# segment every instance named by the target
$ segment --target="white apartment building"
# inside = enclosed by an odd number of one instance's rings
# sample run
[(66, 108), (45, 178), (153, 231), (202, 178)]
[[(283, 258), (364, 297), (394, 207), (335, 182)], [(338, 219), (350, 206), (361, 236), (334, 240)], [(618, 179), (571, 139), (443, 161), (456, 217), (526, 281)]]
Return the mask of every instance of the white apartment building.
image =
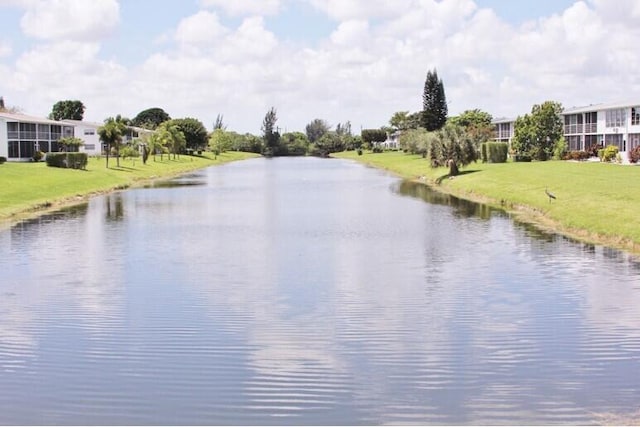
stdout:
[(507, 143), (510, 145), (514, 134), (515, 122), (516, 119), (510, 118), (498, 118), (500, 119), (495, 119), (491, 122), (494, 126), (494, 141)]
[(611, 145), (617, 146), (621, 155), (640, 145), (640, 102), (636, 103), (616, 103), (600, 104), (568, 109), (561, 114), (564, 126), (564, 135), (569, 150), (587, 150), (595, 144), (605, 147)]
[(22, 114), (0, 112), (0, 156), (6, 158), (10, 161), (30, 161), (33, 157), (34, 153), (39, 150), (45, 153), (59, 151), (58, 140), (63, 137), (70, 137), (74, 136), (74, 127), (66, 123)]

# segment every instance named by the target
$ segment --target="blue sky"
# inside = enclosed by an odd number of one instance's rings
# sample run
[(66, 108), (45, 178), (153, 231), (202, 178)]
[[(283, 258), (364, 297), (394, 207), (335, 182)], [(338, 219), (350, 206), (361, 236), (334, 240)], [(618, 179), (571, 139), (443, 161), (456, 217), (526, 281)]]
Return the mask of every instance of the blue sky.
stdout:
[(535, 1), (497, 0), (243, 0), (159, 0), (0, 0), (0, 92), (7, 104), (20, 107), (26, 114), (47, 115), (58, 99), (81, 99), (87, 107), (85, 117), (96, 122), (116, 113), (131, 117), (147, 107), (162, 107), (173, 117), (198, 117), (209, 129), (217, 114), (223, 114), (230, 130), (258, 133), (265, 111), (275, 105), (281, 127), (298, 131), (316, 117), (335, 125), (350, 120), (354, 128), (384, 126), (395, 111), (415, 111), (421, 108), (421, 92), (427, 70), (436, 68), (445, 85), (450, 115), (478, 107), (498, 117), (513, 117), (530, 111), (532, 105), (552, 98), (567, 107), (607, 101), (628, 100), (629, 94), (640, 93), (640, 83), (631, 70), (639, 69), (640, 57), (635, 43), (639, 39), (640, 1), (618, 0), (614, 10), (606, 0), (539, 0)]

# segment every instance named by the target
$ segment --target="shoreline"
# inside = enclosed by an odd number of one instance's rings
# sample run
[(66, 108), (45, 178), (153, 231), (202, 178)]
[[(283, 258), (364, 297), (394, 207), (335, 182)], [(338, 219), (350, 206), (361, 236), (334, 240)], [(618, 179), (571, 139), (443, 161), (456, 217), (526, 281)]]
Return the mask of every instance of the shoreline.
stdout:
[(86, 203), (94, 197), (131, 189), (143, 187), (158, 181), (171, 179), (203, 169), (214, 166), (218, 166), (237, 161), (253, 158), (258, 156), (251, 153), (244, 153), (239, 158), (221, 159), (219, 155), (217, 159), (207, 158), (210, 163), (200, 164), (194, 167), (186, 167), (182, 170), (174, 170), (149, 176), (141, 177), (132, 177), (127, 182), (119, 184), (115, 184), (107, 188), (100, 188), (88, 191), (82, 191), (70, 196), (63, 196), (51, 199), (44, 202), (35, 202), (6, 216), (0, 217), (0, 232), (9, 229), (20, 222), (40, 217), (62, 209)]
[(550, 217), (541, 209), (524, 204), (506, 202), (473, 190), (469, 191), (453, 188), (425, 175), (417, 176), (410, 174), (408, 170), (404, 170), (367, 161), (363, 156), (338, 155), (332, 158), (354, 161), (380, 170), (384, 170), (400, 178), (427, 186), (432, 190), (468, 201), (489, 206), (502, 211), (513, 220), (534, 226), (541, 231), (562, 236), (578, 242), (608, 247), (626, 252), (637, 258), (640, 257), (640, 242), (623, 237), (606, 235), (586, 229), (569, 227)]

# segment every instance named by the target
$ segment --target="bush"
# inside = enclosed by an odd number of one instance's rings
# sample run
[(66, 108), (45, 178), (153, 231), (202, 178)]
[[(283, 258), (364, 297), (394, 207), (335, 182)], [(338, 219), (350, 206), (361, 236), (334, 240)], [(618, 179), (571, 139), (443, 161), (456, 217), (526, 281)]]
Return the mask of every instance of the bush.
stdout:
[(46, 160), (47, 166), (54, 167), (66, 168), (79, 169), (85, 169), (87, 165), (88, 161), (88, 157), (86, 153), (77, 153), (73, 152), (71, 153), (47, 153)]
[(0, 156), (0, 164), (2, 164), (6, 162), (7, 160), (7, 158), (2, 156)]
[(591, 153), (586, 151), (574, 150), (575, 151), (570, 151), (565, 154), (563, 158), (565, 160), (574, 160), (581, 161), (589, 159), (591, 157)]
[(35, 162), (39, 162), (40, 161), (44, 158), (44, 154), (43, 152), (38, 150), (39, 151), (35, 151), (33, 155), (33, 159)]
[(598, 156), (602, 162), (610, 162), (613, 160), (615, 160), (619, 150), (617, 146), (610, 145), (602, 149), (598, 150)]
[(359, 148), (357, 149), (357, 153), (359, 156), (363, 155), (363, 152), (361, 148)]
[(493, 163), (504, 163), (507, 161), (508, 153), (508, 144), (499, 142), (486, 142), (481, 144), (481, 158), (484, 163), (488, 162)]
[(139, 157), (140, 154), (138, 149), (130, 145), (129, 145), (122, 147), (120, 150), (120, 156), (123, 158), (134, 158)]
[(528, 155), (524, 155), (522, 154), (520, 155), (515, 155), (514, 160), (517, 162), (530, 162), (532, 161), (532, 157)]
[(630, 163), (638, 163), (640, 160), (640, 146), (638, 146), (633, 149), (629, 151), (628, 155)]
[(383, 153), (384, 150), (382, 146), (377, 145), (373, 147), (372, 150), (373, 153)]

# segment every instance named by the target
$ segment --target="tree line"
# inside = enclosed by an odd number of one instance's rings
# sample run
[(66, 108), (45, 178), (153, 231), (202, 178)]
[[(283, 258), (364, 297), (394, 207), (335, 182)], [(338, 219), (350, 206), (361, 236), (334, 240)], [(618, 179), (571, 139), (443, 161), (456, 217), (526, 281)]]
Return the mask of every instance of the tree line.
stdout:
[[(262, 122), (261, 135), (241, 134), (227, 129), (222, 115), (218, 114), (213, 124), (213, 131), (209, 133), (199, 120), (192, 118), (172, 119), (163, 109), (156, 107), (144, 110), (131, 120), (120, 116), (108, 117), (98, 131), (101, 140), (106, 146), (106, 160), (108, 165), (110, 155), (115, 156), (118, 163), (121, 155), (130, 156), (141, 154), (145, 163), (150, 155), (157, 156), (200, 153), (206, 149), (217, 155), (229, 150), (259, 153), (267, 157), (312, 155), (324, 157), (336, 152), (352, 149), (382, 151), (383, 144), (392, 134), (397, 136), (401, 150), (428, 158), (432, 166), (447, 166), (451, 175), (459, 174), (459, 168), (481, 158), (481, 152), (495, 152), (493, 148), (482, 151), (481, 145), (494, 139), (494, 128), (492, 115), (479, 109), (467, 110), (455, 117), (448, 117), (448, 106), (443, 82), (435, 69), (428, 70), (422, 92), (423, 108), (419, 112), (398, 111), (389, 119), (389, 125), (376, 129), (362, 129), (359, 135), (353, 135), (350, 120), (333, 126), (318, 117), (307, 124), (304, 132), (280, 132), (276, 107), (272, 107), (267, 111)], [(559, 115), (562, 111), (562, 104), (548, 101), (533, 107), (531, 113), (517, 118), (511, 146), (496, 152), (508, 151), (515, 160), (546, 160), (560, 155), (567, 149), (562, 134), (562, 125)], [(79, 100), (58, 101), (53, 107), (50, 118), (57, 120), (69, 119), (82, 120), (85, 107)], [(132, 126), (155, 131), (124, 147), (122, 143)], [(81, 140), (62, 141), (64, 146), (72, 147)]]

